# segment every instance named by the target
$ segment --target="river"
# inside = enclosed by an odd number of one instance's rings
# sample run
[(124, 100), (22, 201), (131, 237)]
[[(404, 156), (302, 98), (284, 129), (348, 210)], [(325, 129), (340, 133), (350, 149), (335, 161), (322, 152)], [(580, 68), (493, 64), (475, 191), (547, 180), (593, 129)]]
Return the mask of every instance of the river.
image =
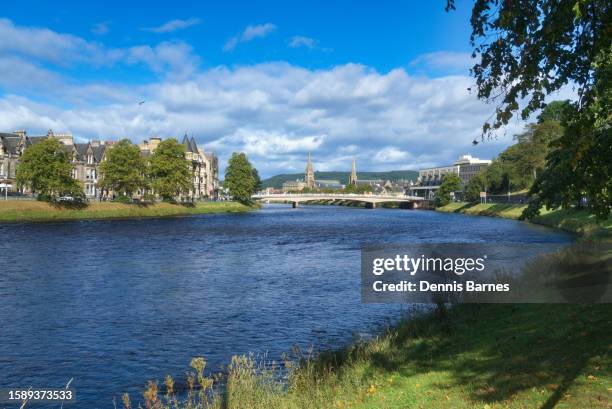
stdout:
[(72, 377), (78, 403), (69, 407), (113, 408), (112, 398), (128, 390), (139, 401), (146, 380), (163, 378), (168, 373), (182, 380), (192, 356), (205, 356), (214, 371), (228, 363), (232, 355), (252, 352), (273, 360), (296, 344), (317, 349), (337, 347), (351, 341), (355, 333), (367, 333), (397, 319), (408, 308), (395, 305), (365, 305), (360, 303), (360, 246), (364, 244), (415, 242), (503, 242), (516, 243), (569, 242), (572, 236), (541, 227), (510, 220), (423, 211), (380, 209), (370, 210), (329, 206), (304, 206), (294, 210), (284, 205), (266, 205), (262, 210), (244, 214), (208, 215), (178, 218), (14, 224), (0, 224), (0, 387), (61, 387)]

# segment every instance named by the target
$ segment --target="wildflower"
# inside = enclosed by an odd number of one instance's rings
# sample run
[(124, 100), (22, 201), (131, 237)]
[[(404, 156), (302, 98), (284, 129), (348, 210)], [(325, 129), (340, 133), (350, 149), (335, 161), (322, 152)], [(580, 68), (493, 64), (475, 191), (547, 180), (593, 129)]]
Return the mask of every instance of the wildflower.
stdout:
[(122, 396), (122, 400), (124, 407), (124, 409), (131, 409), (131, 405), (129, 395), (128, 393), (124, 393)]
[(165, 383), (167, 394), (167, 396), (169, 396), (173, 394), (174, 385), (174, 381), (173, 378), (169, 375), (167, 375), (165, 379)]

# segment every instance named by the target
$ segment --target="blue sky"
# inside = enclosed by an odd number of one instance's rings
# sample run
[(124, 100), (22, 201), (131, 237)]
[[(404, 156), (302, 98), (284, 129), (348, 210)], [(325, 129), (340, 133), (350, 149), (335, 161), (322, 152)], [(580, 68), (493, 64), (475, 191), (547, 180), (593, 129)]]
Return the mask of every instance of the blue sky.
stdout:
[(414, 169), (447, 163), (465, 152), (488, 159), (508, 145), (524, 124), (516, 121), (495, 140), (473, 147), (471, 143), (494, 108), (479, 101), (466, 89), (474, 85), (467, 72), (470, 65), (469, 30), (470, 1), (458, 1), (457, 12), (445, 13), (443, 1), (318, 2), (179, 2), (51, 2), (19, 0), (3, 2), (0, 18), (0, 113), (0, 130), (26, 129), (32, 135), (52, 128), (55, 132), (71, 131), (77, 138), (109, 140), (128, 137), (135, 141), (152, 136), (177, 137), (191, 133), (206, 150), (215, 150), (224, 164), (233, 150), (244, 150), (265, 177), (281, 172), (302, 171), (307, 151), (312, 151), (317, 170), (349, 170), (351, 158), (355, 157), (361, 170)]

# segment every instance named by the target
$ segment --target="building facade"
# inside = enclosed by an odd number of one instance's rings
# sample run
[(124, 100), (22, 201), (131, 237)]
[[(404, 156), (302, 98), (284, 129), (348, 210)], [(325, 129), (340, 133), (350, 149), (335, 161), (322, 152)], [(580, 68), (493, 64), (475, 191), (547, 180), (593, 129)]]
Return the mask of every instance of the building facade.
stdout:
[[(75, 143), (72, 134), (57, 134), (50, 130), (45, 136), (28, 136), (25, 131), (16, 131), (12, 133), (0, 133), (0, 185), (9, 186), (9, 191), (18, 191), (15, 182), (16, 170), (20, 157), (27, 148), (47, 138), (54, 138), (59, 140), (71, 156), (71, 160), (73, 165), (72, 176), (82, 184), (85, 196), (89, 199), (102, 199), (103, 193), (98, 185), (99, 177), (99, 166), (105, 159), (106, 152), (111, 149), (114, 143), (94, 140), (86, 143)], [(186, 152), (186, 160), (190, 163), (192, 175), (192, 185), (188, 195), (192, 200), (216, 199), (218, 194), (218, 159), (213, 152), (205, 153), (203, 147), (198, 147), (193, 137), (188, 139), (186, 135), (183, 140)], [(158, 137), (153, 137), (138, 144), (142, 156), (148, 158), (156, 149), (162, 139)]]
[(477, 174), (482, 170), (487, 168), (491, 164), (492, 160), (484, 160), (467, 155), (462, 155), (451, 165), (447, 166), (428, 168), (420, 170), (416, 184), (410, 187), (410, 194), (430, 198), (435, 197), (435, 192), (441, 184), (444, 177), (449, 174), (455, 174), (459, 176), (464, 186)]

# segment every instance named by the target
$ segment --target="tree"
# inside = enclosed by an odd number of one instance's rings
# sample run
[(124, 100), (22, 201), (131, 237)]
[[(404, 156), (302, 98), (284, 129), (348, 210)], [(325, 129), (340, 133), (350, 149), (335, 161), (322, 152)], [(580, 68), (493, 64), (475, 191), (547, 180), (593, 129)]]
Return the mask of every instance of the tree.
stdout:
[(158, 145), (150, 159), (150, 165), (149, 174), (153, 190), (165, 200), (173, 200), (180, 195), (188, 193), (192, 186), (190, 165), (185, 156), (185, 146), (181, 144), (175, 139), (171, 138), (163, 141)]
[[(506, 124), (518, 111), (524, 120), (538, 110), (544, 108), (546, 96), (570, 84), (576, 89), (579, 99), (563, 109), (562, 122), (565, 132), (546, 161), (546, 169), (539, 177), (531, 192), (533, 206), (526, 216), (532, 217), (540, 210), (536, 206), (568, 207), (586, 198), (589, 209), (600, 217), (608, 217), (612, 208), (612, 196), (610, 189), (611, 162), (609, 154), (612, 144), (610, 132), (612, 121), (610, 114), (612, 58), (612, 3), (608, 0), (476, 0), (471, 16), (472, 32), (470, 40), (476, 62), (471, 71), (476, 80), (478, 97), (488, 102), (496, 102), (497, 106), (493, 121), (483, 124), (483, 137), (490, 136), (492, 131)], [(455, 8), (455, 0), (447, 0), (447, 11)], [(570, 183), (559, 187), (559, 178)], [(567, 174), (559, 175), (560, 170)]]
[(238, 153), (234, 152), (229, 160), (225, 173), (224, 186), (228, 189), (231, 196), (236, 200), (245, 204), (251, 204), (251, 196), (254, 194), (257, 183), (254, 176), (254, 169), (244, 153)]
[(565, 100), (561, 101), (557, 100), (551, 102), (546, 105), (542, 111), (538, 116), (538, 122), (541, 123), (547, 121), (555, 121), (562, 122), (566, 118), (568, 110), (571, 108), (571, 104), (569, 100)]
[(100, 173), (101, 179), (99, 183), (100, 187), (107, 190), (111, 190), (118, 194), (130, 197), (138, 190), (146, 188), (146, 182), (145, 178), (146, 168), (146, 164), (140, 153), (139, 148), (127, 139), (124, 139), (111, 146), (106, 150), (106, 158), (100, 165)]
[(22, 155), (16, 171), (16, 183), (21, 188), (26, 188), (39, 195), (39, 199), (53, 200), (61, 196), (71, 196), (77, 198), (83, 198), (83, 188), (72, 176), (72, 167), (70, 155), (65, 146), (58, 139), (46, 138), (40, 142), (27, 148)]
[(262, 182), (258, 172), (257, 169), (253, 167), (253, 177), (255, 181), (255, 191), (260, 191), (262, 188)]
[(464, 194), (465, 200), (472, 202), (476, 202), (480, 201), (480, 192), (487, 191), (487, 185), (486, 170), (483, 170), (471, 178), (469, 182), (465, 185)]
[(437, 207), (444, 206), (450, 203), (451, 199), (451, 193), (461, 190), (462, 185), (460, 177), (456, 173), (452, 173), (444, 176), (444, 177), (436, 195), (435, 203)]

